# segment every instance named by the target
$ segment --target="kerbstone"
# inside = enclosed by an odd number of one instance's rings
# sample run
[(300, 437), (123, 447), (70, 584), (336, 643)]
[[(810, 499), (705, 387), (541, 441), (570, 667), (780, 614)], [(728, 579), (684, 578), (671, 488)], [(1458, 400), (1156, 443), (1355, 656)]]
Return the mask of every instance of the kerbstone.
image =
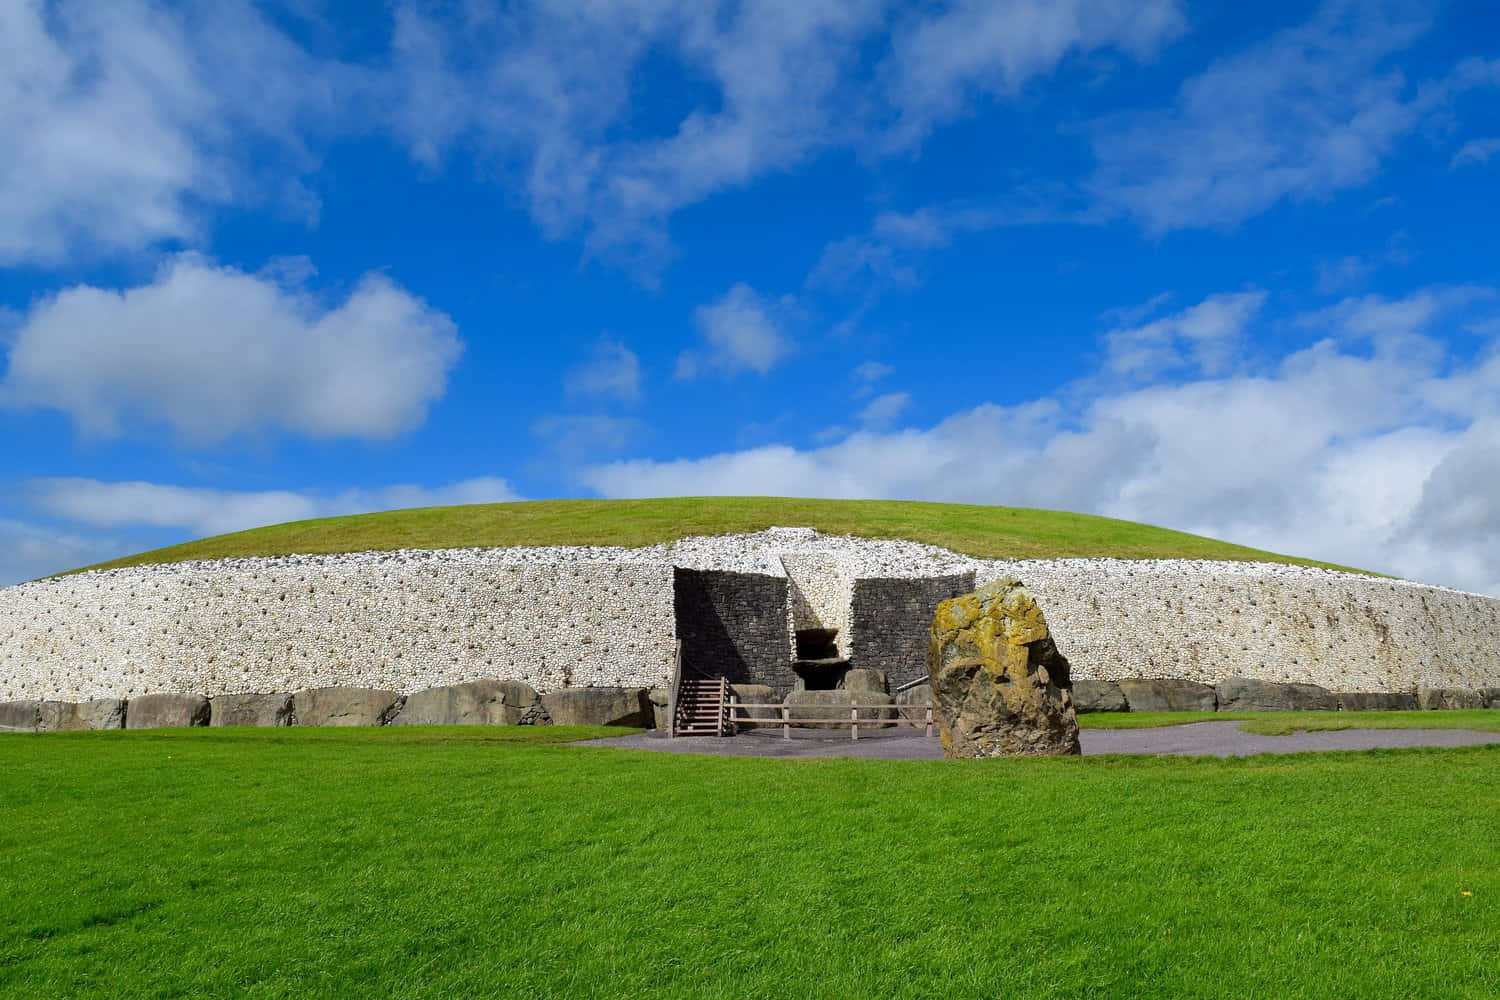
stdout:
[(303, 690), (294, 694), (292, 725), (303, 726), (326, 726), (339, 727), (384, 725), (400, 711), (402, 700), (398, 692), (387, 690), (336, 686)]
[(653, 728), (660, 731), (667, 729), (670, 704), (670, 690), (664, 686), (649, 689), (647, 696), (651, 705), (653, 721)]
[(271, 727), (291, 725), (293, 695), (289, 693), (239, 693), (216, 696), (210, 699), (211, 714), (210, 725), (214, 727), (246, 726)]
[(1080, 713), (1089, 712), (1123, 712), (1128, 710), (1128, 705), (1123, 692), (1118, 684), (1112, 681), (1090, 680), (1073, 680), (1072, 693), (1075, 711)]
[(79, 703), (52, 701), (42, 703), (39, 730), (44, 731), (116, 730), (124, 728), (127, 703), (122, 699), (97, 699)]
[(925, 726), (927, 709), (932, 706), (932, 690), (930, 684), (921, 684), (905, 690), (894, 696), (900, 718), (909, 723)]
[(939, 603), (931, 627), (927, 661), (935, 716), (946, 758), (1080, 754), (1078, 727), (1071, 697), (1070, 665), (1054, 643), (1040, 607), (1019, 581), (1007, 577), (977, 591)]
[(536, 690), (524, 682), (487, 679), (430, 688), (410, 695), (391, 725), (517, 725), (538, 698)]
[[(784, 698), (792, 725), (817, 729), (840, 729), (849, 727), (852, 713), (858, 712), (860, 726), (883, 727), (893, 725), (897, 714), (892, 696), (877, 692), (841, 689), (792, 691)], [(842, 721), (816, 722), (811, 720), (831, 720)]]
[(1337, 698), (1325, 688), (1310, 684), (1275, 682), (1238, 677), (1230, 677), (1216, 686), (1217, 706), (1219, 711), (1335, 711), (1338, 707)]
[[(730, 684), (730, 694), (743, 705), (773, 705), (781, 701), (777, 696), (774, 688), (768, 685), (756, 684), (738, 684)], [(739, 710), (740, 728), (758, 728), (779, 724), (780, 714), (776, 708), (748, 708)]]
[(1180, 679), (1160, 679), (1128, 678), (1118, 682), (1131, 712), (1172, 711), (1212, 711), (1216, 710), (1217, 698), (1215, 690), (1211, 685)]
[(41, 702), (34, 700), (19, 700), (21, 701), (0, 702), (0, 732), (34, 732), (38, 730), (41, 719)]
[(563, 688), (552, 691), (542, 696), (541, 703), (555, 725), (650, 727), (654, 718), (646, 688), (596, 687), (592, 688)]
[(1394, 711), (1415, 710), (1419, 707), (1416, 695), (1409, 692), (1394, 692), (1390, 693), (1374, 692), (1340, 692), (1335, 694), (1339, 709), (1343, 711)]
[(887, 679), (884, 672), (873, 668), (853, 668), (846, 672), (843, 681), (843, 687), (848, 690), (882, 693), (887, 693)]
[(159, 693), (132, 698), (127, 705), (125, 727), (132, 730), (205, 726), (209, 723), (211, 710), (209, 700), (202, 695)]
[(1500, 687), (1489, 687), (1480, 689), (1480, 694), (1484, 697), (1487, 708), (1500, 708)]
[(1423, 710), (1451, 710), (1485, 708), (1486, 704), (1484, 697), (1477, 691), (1463, 688), (1449, 688), (1419, 687), (1417, 694), (1418, 707)]

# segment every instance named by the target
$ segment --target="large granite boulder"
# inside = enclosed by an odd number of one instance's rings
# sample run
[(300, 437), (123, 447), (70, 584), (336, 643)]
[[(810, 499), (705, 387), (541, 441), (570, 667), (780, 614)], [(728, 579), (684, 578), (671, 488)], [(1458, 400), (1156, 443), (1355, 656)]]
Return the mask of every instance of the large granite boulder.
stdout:
[(1119, 680), (1118, 684), (1125, 697), (1131, 712), (1174, 711), (1215, 711), (1217, 700), (1214, 688), (1206, 684), (1180, 679), (1148, 679), (1132, 678)]
[(910, 724), (924, 726), (927, 718), (927, 710), (932, 704), (932, 685), (924, 683), (900, 692), (894, 698), (900, 719)]
[(1081, 752), (1072, 699), (1069, 664), (1054, 644), (1041, 611), (1027, 590), (1015, 579), (1004, 578), (973, 593), (940, 602), (931, 629), (927, 662), (935, 714), (946, 758), (983, 758), (999, 756), (1077, 754)]
[(129, 700), (126, 712), (125, 727), (132, 730), (200, 726), (206, 726), (210, 719), (210, 701), (202, 695), (176, 694), (149, 694)]
[(1072, 695), (1075, 711), (1079, 713), (1092, 712), (1123, 712), (1128, 710), (1128, 703), (1122, 690), (1117, 682), (1098, 680), (1074, 680), (1072, 684)]
[(1339, 692), (1334, 695), (1341, 711), (1391, 711), (1414, 710), (1418, 708), (1417, 696), (1411, 693)]
[(341, 727), (385, 725), (401, 710), (403, 699), (396, 691), (336, 686), (299, 691), (293, 697), (292, 725)]
[(34, 732), (38, 730), (41, 719), (41, 702), (34, 700), (20, 700), (22, 701), (0, 702), (0, 732)]
[(870, 668), (852, 668), (847, 671), (843, 679), (842, 686), (847, 690), (879, 693), (883, 694), (887, 692), (887, 677), (881, 670)]
[(1241, 677), (1230, 677), (1216, 686), (1218, 711), (1334, 711), (1339, 707), (1336, 697), (1326, 689), (1314, 684), (1272, 682)]
[[(853, 714), (857, 712), (860, 726), (880, 727), (894, 725), (897, 714), (892, 696), (878, 692), (859, 690), (836, 689), (832, 690), (803, 690), (790, 692), (784, 700), (792, 726), (819, 729), (841, 729), (850, 727)], [(819, 722), (815, 720), (836, 720)]]
[(51, 701), (41, 703), (40, 731), (118, 730), (124, 728), (127, 703), (122, 699), (98, 699), (79, 703)]
[(286, 693), (272, 694), (250, 693), (217, 695), (210, 699), (211, 715), (209, 724), (213, 727), (248, 726), (267, 727), (290, 726), (293, 710), (293, 695)]
[[(775, 705), (781, 702), (774, 688), (768, 685), (754, 684), (731, 684), (729, 688), (731, 697), (736, 698), (741, 705)], [(738, 711), (739, 728), (760, 728), (780, 724), (780, 713), (778, 709), (773, 708), (746, 708)]]
[(522, 681), (487, 679), (426, 689), (408, 696), (404, 706), (392, 721), (392, 725), (517, 725), (538, 697), (534, 688)]
[(1418, 707), (1423, 710), (1452, 710), (1485, 708), (1486, 704), (1484, 697), (1477, 691), (1461, 688), (1441, 688), (1419, 687), (1417, 694)]
[(650, 727), (653, 721), (653, 711), (645, 688), (597, 687), (593, 688), (561, 688), (547, 693), (540, 698), (542, 706), (555, 725)]

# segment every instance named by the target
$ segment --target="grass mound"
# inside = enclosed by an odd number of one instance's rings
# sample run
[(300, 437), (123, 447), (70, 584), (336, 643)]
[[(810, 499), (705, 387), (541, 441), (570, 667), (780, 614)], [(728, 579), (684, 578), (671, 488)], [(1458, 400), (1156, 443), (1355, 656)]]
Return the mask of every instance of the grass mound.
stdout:
[(643, 500), (560, 500), (413, 509), (295, 522), (213, 537), (129, 556), (91, 568), (107, 568), (202, 559), (385, 550), (538, 545), (596, 545), (641, 546), (689, 536), (761, 531), (774, 525), (813, 527), (831, 534), (907, 539), (937, 545), (979, 558), (1090, 558), (1251, 560), (1317, 566), (1328, 564), (1258, 550), (1144, 524), (1081, 514), (1016, 508), (915, 502), (770, 498), (671, 498)]
[[(523, 743), (517, 730), (280, 730), (0, 735), (0, 885), (0, 996), (415, 996), (906, 997), (1223, 996), (1492, 997), (1500, 993), (1500, 796), (1500, 747), (1317, 754), (1235, 760), (1106, 758), (940, 762), (717, 758)], [(525, 740), (586, 735), (535, 730)]]

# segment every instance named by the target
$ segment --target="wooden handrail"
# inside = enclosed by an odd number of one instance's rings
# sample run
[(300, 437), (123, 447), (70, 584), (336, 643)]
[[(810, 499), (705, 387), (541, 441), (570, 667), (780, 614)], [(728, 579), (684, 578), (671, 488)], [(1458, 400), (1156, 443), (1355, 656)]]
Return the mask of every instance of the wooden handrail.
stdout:
[(669, 739), (676, 737), (678, 692), (681, 681), (682, 659), (682, 642), (679, 638), (675, 643), (673, 668), (669, 691), (668, 720), (667, 735)]

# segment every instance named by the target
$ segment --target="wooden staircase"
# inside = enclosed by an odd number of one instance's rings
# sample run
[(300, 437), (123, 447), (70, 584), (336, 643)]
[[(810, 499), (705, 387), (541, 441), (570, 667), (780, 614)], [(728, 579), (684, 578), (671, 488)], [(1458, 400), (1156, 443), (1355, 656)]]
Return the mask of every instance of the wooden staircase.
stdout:
[(672, 729), (672, 736), (724, 736), (731, 733), (727, 679), (683, 675), (679, 680)]

